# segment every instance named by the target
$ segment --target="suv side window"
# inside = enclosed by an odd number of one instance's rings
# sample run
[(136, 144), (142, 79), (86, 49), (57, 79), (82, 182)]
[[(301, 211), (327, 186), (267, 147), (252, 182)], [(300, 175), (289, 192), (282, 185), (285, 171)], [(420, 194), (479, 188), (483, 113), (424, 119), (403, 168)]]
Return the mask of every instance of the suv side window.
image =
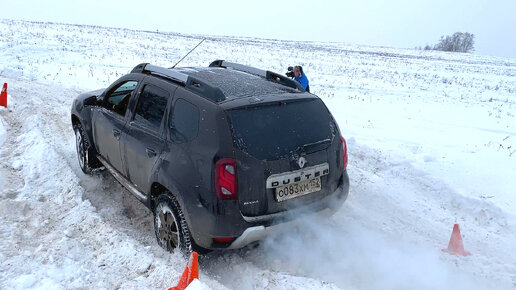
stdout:
[(125, 116), (129, 101), (131, 95), (138, 83), (137, 81), (126, 81), (118, 86), (115, 90), (108, 94), (104, 99), (103, 106), (107, 109), (116, 113), (122, 116)]
[(185, 142), (189, 141), (193, 139), (197, 136), (199, 128), (199, 122), (200, 116), (199, 109), (194, 105), (183, 99), (178, 99), (175, 103), (173, 112), (172, 113), (172, 118), (170, 118), (170, 125), (171, 139), (176, 142)]
[(159, 131), (169, 97), (168, 91), (162, 89), (152, 85), (146, 85), (143, 90), (139, 97), (135, 112), (134, 121), (159, 133)]

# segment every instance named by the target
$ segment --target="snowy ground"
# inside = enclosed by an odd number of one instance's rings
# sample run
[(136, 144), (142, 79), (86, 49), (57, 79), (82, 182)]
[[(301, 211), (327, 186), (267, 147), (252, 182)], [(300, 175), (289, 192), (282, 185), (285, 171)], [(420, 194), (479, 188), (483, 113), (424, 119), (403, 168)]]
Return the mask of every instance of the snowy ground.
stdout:
[[(346, 44), (299, 42), (209, 36), (206, 41), (183, 62), (182, 66), (205, 66), (214, 59), (224, 59), (282, 72), (290, 65), (301, 64), (309, 77), (312, 91), (323, 99), (336, 118), (349, 147), (350, 196), (341, 210), (333, 217), (306, 216), (273, 234), (257, 248), (211, 254), (201, 260), (200, 288), (227, 289), (516, 289), (516, 60), (484, 56), (361, 46)], [(78, 168), (69, 113), (72, 99), (81, 92), (107, 86), (141, 61), (169, 67), (199, 41), (202, 36), (161, 33), (83, 26), (1, 20), (0, 25), (0, 81), (9, 83), (9, 111), (0, 107), (0, 288), (166, 288), (176, 284), (186, 262), (180, 254), (169, 254), (156, 245), (150, 212), (126, 191), (106, 172), (87, 177)], [(451, 256), (441, 251), (447, 245), (454, 222), (460, 224), (465, 246), (473, 255), (466, 257)]]

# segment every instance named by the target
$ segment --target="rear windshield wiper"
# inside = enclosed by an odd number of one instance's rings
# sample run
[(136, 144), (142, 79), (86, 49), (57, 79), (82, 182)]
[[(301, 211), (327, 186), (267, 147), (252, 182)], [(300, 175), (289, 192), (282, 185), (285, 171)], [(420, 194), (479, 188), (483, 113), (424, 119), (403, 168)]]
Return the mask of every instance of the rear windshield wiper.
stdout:
[(300, 153), (309, 153), (324, 149), (324, 148), (331, 143), (331, 139), (326, 139), (315, 142), (304, 144), (305, 145), (298, 146), (294, 152), (299, 154)]

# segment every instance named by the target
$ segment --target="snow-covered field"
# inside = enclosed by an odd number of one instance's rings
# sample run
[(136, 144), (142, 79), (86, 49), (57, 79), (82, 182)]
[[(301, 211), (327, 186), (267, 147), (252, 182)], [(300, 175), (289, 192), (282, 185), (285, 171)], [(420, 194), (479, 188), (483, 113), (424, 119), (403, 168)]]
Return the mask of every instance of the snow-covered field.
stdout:
[[(273, 234), (257, 247), (211, 254), (201, 259), (200, 288), (235, 289), (516, 289), (516, 60), (474, 55), (361, 46), (338, 43), (290, 42), (273, 40), (208, 36), (206, 41), (183, 62), (181, 66), (206, 66), (215, 59), (223, 59), (281, 72), (291, 65), (301, 64), (309, 77), (311, 90), (322, 98), (335, 116), (348, 143), (351, 186), (350, 195), (342, 209), (330, 218), (315, 215), (302, 217)], [(0, 84), (9, 83), (9, 110), (0, 107), (0, 288), (166, 288), (176, 284), (187, 260), (178, 253), (170, 254), (158, 247), (153, 234), (151, 213), (125, 190), (106, 172), (86, 177), (78, 167), (69, 113), (72, 100), (80, 92), (105, 87), (143, 61), (170, 67), (201, 40), (201, 36), (84, 26), (0, 20)], [(473, 255), (465, 257), (452, 256), (440, 250), (447, 247), (454, 222), (460, 224), (465, 246)]]

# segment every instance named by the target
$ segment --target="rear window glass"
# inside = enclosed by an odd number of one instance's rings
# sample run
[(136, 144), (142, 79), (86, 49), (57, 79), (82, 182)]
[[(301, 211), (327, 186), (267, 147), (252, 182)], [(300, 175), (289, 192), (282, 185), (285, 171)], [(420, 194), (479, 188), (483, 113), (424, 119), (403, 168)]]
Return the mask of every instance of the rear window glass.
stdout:
[(241, 150), (261, 160), (273, 160), (285, 157), (297, 152), (303, 152), (308, 153), (327, 148), (335, 133), (335, 125), (326, 107), (320, 99), (312, 100), (286, 103), (231, 110), (227, 111), (231, 126), (235, 146)]

